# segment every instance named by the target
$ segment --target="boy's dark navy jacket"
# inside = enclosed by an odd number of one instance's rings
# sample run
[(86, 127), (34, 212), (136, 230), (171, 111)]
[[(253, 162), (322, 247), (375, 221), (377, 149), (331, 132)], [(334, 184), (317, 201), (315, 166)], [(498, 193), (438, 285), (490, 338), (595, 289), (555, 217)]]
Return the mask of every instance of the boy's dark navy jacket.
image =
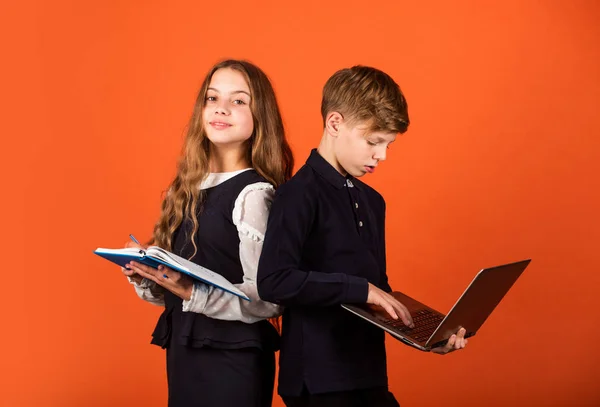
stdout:
[(257, 275), (259, 295), (262, 299), (285, 306), (280, 359), (279, 394), (286, 396), (299, 396), (305, 387), (312, 394), (387, 386), (386, 359), (383, 331), (339, 307), (343, 303), (364, 303), (367, 299), (369, 282), (386, 291), (391, 291), (386, 274), (385, 235), (385, 203), (381, 195), (367, 185), (352, 177), (344, 177), (314, 150), (306, 163), (291, 180), (278, 188), (271, 210)]

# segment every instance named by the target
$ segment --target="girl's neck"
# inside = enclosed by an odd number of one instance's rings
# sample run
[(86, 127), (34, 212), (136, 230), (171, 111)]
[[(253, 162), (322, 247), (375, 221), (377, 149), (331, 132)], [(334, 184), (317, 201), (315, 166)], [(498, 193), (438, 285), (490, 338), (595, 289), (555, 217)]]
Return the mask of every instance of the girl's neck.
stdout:
[(250, 164), (246, 157), (246, 147), (245, 142), (243, 145), (231, 146), (217, 146), (211, 143), (210, 149), (209, 168), (209, 172), (214, 173), (231, 172), (249, 168)]

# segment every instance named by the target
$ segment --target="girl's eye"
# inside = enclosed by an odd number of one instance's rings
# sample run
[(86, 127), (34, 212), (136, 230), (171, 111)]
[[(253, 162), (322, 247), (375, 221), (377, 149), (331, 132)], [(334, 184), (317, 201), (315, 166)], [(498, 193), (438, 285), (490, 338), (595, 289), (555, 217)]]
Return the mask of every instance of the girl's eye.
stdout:
[(207, 96), (206, 99), (207, 102), (212, 102), (216, 101), (216, 97), (214, 96)]
[(237, 105), (244, 105), (246, 104), (245, 101), (238, 99), (236, 100), (234, 100), (233, 103)]

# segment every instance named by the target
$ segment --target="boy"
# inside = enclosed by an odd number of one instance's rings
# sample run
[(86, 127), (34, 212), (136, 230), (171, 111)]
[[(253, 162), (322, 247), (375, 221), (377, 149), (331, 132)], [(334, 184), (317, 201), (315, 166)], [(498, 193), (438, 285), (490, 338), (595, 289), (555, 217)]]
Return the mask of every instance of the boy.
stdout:
[[(287, 406), (399, 406), (394, 396), (388, 391), (384, 331), (366, 322), (341, 308), (342, 303), (367, 303), (380, 305), (394, 318), (401, 318), (406, 325), (412, 326), (412, 319), (405, 306), (391, 296), (386, 271), (385, 246), (385, 202), (380, 194), (356, 178), (375, 171), (378, 164), (386, 158), (386, 150), (399, 133), (406, 132), (409, 122), (406, 102), (398, 85), (385, 73), (370, 67), (357, 66), (336, 72), (324, 86), (321, 110), (324, 124), (323, 135), (318, 150), (313, 150), (306, 163), (291, 180), (278, 189), (270, 214), (257, 277), (259, 295), (264, 300), (285, 306), (280, 359), (279, 392)], [(445, 346), (434, 351), (440, 354), (466, 346), (463, 329), (457, 335), (453, 335)]]

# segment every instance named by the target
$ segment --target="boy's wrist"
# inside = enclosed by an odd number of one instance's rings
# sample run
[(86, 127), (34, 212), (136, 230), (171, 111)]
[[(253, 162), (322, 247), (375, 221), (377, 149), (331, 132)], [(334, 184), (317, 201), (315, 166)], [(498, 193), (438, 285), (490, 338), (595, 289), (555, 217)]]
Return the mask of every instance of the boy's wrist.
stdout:
[(343, 303), (366, 303), (368, 298), (368, 282), (365, 278), (354, 276), (348, 276), (348, 284), (346, 294)]

